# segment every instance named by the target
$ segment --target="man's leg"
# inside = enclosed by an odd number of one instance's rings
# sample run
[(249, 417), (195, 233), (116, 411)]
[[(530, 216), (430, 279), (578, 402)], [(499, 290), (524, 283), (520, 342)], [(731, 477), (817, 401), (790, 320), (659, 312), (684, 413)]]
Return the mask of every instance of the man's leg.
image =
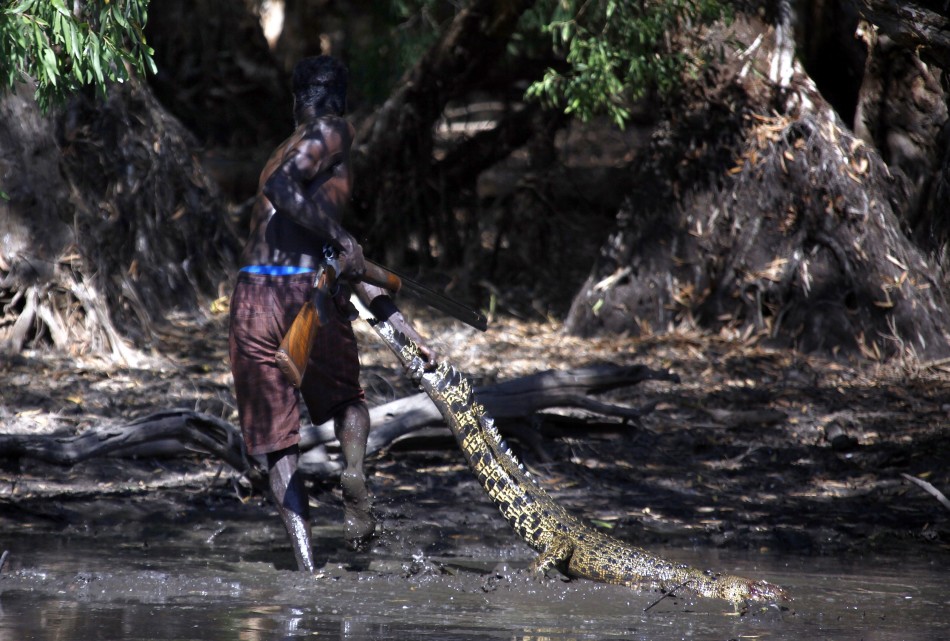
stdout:
[(354, 550), (363, 546), (375, 535), (376, 521), (372, 513), (372, 507), (364, 469), (364, 460), (367, 440), (370, 426), (369, 413), (365, 402), (358, 402), (347, 406), (333, 418), (336, 435), (340, 443), (345, 461), (345, 468), (341, 475), (341, 481), (344, 505), (344, 528), (346, 541)]
[(309, 511), (309, 501), (304, 481), (297, 469), (299, 454), (299, 447), (295, 445), (279, 451), (268, 453), (267, 458), (269, 481), (272, 496), (282, 520), (289, 535), (299, 570), (313, 573), (315, 569), (312, 550)]

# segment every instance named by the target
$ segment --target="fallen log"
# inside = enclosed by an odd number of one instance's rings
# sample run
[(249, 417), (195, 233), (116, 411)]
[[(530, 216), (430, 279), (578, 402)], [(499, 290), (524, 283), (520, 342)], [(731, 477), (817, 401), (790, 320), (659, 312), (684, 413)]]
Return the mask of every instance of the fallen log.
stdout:
[(643, 408), (633, 408), (606, 403), (596, 400), (591, 396), (623, 387), (627, 387), (649, 380), (679, 382), (679, 377), (675, 374), (665, 371), (654, 370), (643, 365), (621, 366), (599, 364), (568, 370), (549, 370), (482, 388), (476, 388), (476, 395), (498, 422), (508, 419), (529, 417), (540, 410), (558, 407), (575, 407), (606, 416), (616, 417), (636, 421), (653, 409), (653, 405)]
[(199, 412), (172, 409), (147, 415), (125, 425), (90, 429), (78, 435), (66, 437), (53, 435), (17, 434), (0, 435), (0, 456), (7, 458), (30, 458), (67, 466), (98, 457), (113, 456), (140, 456), (160, 451), (180, 454), (202, 452), (215, 456), (249, 478), (256, 485), (264, 483), (263, 476), (248, 459), (239, 430), (223, 419)]
[[(97, 457), (165, 456), (201, 452), (218, 458), (248, 478), (257, 487), (266, 487), (260, 463), (247, 456), (239, 428), (220, 418), (190, 410), (172, 409), (147, 415), (127, 424), (90, 429), (76, 436), (21, 434), (0, 434), (0, 457), (11, 458), (27, 457), (62, 465), (71, 465)], [(478, 390), (479, 398), (501, 424), (530, 421), (541, 410), (555, 408), (578, 408), (600, 415), (636, 421), (654, 407), (634, 408), (597, 401), (592, 395), (650, 380), (679, 381), (676, 375), (640, 366), (623, 367), (603, 364), (563, 371), (551, 370), (483, 387)], [(370, 409), (372, 427), (367, 444), (367, 454), (377, 453), (408, 434), (435, 426), (444, 426), (444, 420), (427, 395), (420, 393)], [(327, 449), (338, 447), (331, 420), (323, 424), (306, 426), (301, 431), (301, 468), (311, 476), (335, 478), (342, 465)]]

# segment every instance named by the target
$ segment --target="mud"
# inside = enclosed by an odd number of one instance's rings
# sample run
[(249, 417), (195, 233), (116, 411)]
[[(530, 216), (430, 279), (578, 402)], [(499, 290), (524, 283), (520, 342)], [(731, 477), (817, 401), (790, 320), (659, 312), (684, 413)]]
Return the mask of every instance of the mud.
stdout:
[(705, 638), (936, 640), (950, 633), (946, 616), (945, 563), (940, 560), (879, 555), (844, 558), (715, 549), (707, 546), (657, 546), (654, 550), (671, 558), (732, 571), (754, 572), (785, 584), (796, 596), (785, 608), (767, 607), (737, 613), (728, 603), (632, 590), (554, 576), (538, 581), (523, 571), (532, 555), (481, 505), (467, 505), (468, 521), (446, 524), (428, 521), (427, 506), (405, 497), (381, 504), (384, 528), (372, 550), (352, 553), (341, 544), (342, 527), (332, 524), (315, 527), (315, 545), (324, 564), (318, 577), (305, 576), (290, 569), (291, 552), (273, 514), (254, 502), (237, 508), (232, 502), (205, 497), (202, 508), (190, 497), (168, 497), (180, 511), (163, 519), (156, 514), (117, 513), (96, 510), (97, 502), (74, 506), (87, 515), (82, 524), (56, 530), (40, 526), (0, 534), (0, 544), (11, 552), (0, 578), (0, 639), (276, 639), (318, 636), (343, 639), (638, 639)]

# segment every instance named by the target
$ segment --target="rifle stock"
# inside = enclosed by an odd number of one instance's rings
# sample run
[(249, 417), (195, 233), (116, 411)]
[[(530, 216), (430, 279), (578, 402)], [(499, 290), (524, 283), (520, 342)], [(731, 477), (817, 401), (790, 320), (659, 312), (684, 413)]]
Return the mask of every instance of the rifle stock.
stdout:
[[(328, 292), (334, 285), (336, 277), (335, 263), (330, 263), (323, 267), (312, 296), (301, 308), (283, 339), (275, 355), (276, 365), (293, 387), (299, 388), (306, 370), (308, 360), (317, 333), (326, 318), (326, 305), (329, 298)], [(366, 270), (362, 280), (386, 289), (395, 294), (402, 285), (401, 279), (390, 271), (374, 263), (367, 263)]]
[(275, 354), (276, 365), (293, 387), (299, 388), (303, 378), (316, 334), (326, 318), (327, 293), (332, 284), (333, 277), (332, 268), (326, 268), (319, 277), (317, 285), (313, 291), (313, 296), (301, 308)]
[(289, 330), (283, 339), (275, 355), (275, 359), (277, 366), (294, 388), (299, 388), (302, 380), (311, 347), (320, 323), (313, 301), (307, 301), (296, 316)]

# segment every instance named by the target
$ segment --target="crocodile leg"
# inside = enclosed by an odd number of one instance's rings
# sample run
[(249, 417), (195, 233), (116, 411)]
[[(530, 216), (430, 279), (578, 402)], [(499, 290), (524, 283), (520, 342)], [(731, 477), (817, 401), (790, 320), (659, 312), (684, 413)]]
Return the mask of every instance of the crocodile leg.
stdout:
[(568, 562), (574, 551), (574, 545), (569, 536), (559, 536), (550, 543), (529, 566), (529, 571), (539, 575), (546, 574), (548, 570), (557, 567), (566, 567)]

